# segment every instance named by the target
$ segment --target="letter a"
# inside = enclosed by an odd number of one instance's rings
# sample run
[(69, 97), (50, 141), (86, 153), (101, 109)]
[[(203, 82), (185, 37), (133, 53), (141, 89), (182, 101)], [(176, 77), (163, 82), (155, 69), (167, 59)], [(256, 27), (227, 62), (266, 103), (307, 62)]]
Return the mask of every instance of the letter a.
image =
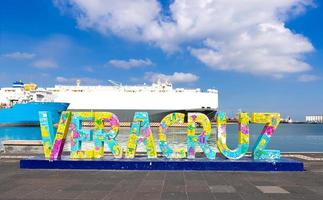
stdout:
[[(141, 143), (142, 142), (145, 144), (148, 156), (148, 158), (156, 158), (157, 156), (156, 148), (155, 147), (153, 135), (150, 126), (149, 117), (147, 112), (136, 112), (134, 116), (134, 123), (132, 123), (129, 134), (129, 139), (127, 144), (126, 157), (127, 158), (134, 158), (136, 153), (137, 143)], [(142, 126), (143, 130), (144, 136), (140, 138), (140, 130)]]

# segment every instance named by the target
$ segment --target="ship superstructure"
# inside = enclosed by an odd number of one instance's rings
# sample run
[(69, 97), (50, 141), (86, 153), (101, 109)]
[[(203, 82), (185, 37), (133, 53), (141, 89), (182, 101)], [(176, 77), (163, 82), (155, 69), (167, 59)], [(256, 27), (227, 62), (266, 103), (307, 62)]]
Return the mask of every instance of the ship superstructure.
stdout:
[(213, 118), (218, 108), (218, 91), (214, 89), (209, 89), (205, 92), (198, 88), (194, 89), (174, 88), (170, 82), (163, 82), (159, 81), (150, 85), (139, 85), (125, 86), (112, 81), (110, 81), (113, 85), (101, 86), (82, 86), (78, 80), (75, 86), (57, 85), (55, 87), (45, 89), (53, 94), (54, 101), (59, 102), (66, 102), (70, 103), (68, 110), (75, 111), (107, 111), (112, 112), (118, 116), (120, 121), (125, 122), (132, 122), (134, 113), (138, 111), (149, 113), (151, 122), (159, 122), (166, 114), (173, 112), (180, 112), (184, 113), (193, 112), (202, 112), (208, 115), (211, 120)]
[(38, 125), (39, 121), (38, 112), (41, 111), (50, 111), (52, 114), (52, 119), (54, 123), (58, 122), (60, 115), (62, 111), (66, 110), (69, 104), (62, 102), (54, 102), (53, 96), (51, 92), (46, 90), (42, 88), (37, 88), (37, 84), (24, 84), (21, 80), (13, 83), (12, 87), (5, 87), (0, 89), (0, 126), (5, 126)]
[(37, 88), (37, 85), (32, 83), (26, 84), (20, 81), (19, 81), (12, 83), (12, 87), (8, 87), (0, 88), (0, 104), (4, 107), (10, 107), (17, 103), (38, 102), (51, 102), (53, 101), (53, 97), (51, 92), (46, 90), (43, 88)]

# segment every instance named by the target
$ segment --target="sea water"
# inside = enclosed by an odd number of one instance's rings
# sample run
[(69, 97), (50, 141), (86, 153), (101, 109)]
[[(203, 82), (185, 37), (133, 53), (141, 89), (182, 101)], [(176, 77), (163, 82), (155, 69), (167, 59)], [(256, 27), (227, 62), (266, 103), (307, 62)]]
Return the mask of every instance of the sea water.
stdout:
[[(278, 149), (284, 152), (323, 152), (323, 124), (280, 124), (273, 136), (269, 144), (268, 149)], [(5, 140), (41, 140), (40, 127), (0, 127), (0, 144)], [(168, 143), (174, 146), (186, 147), (186, 131), (185, 127), (179, 128), (174, 128), (170, 127), (167, 136)], [(238, 129), (236, 124), (229, 124), (227, 127), (227, 142), (229, 147), (233, 149), (237, 146)], [(249, 151), (252, 151), (252, 147), (259, 136), (263, 126), (259, 124), (250, 124), (250, 142)], [(129, 128), (121, 128), (117, 138), (120, 143), (125, 149), (128, 138)], [(209, 144), (215, 147), (215, 140), (216, 128), (213, 126)], [(158, 145), (158, 128), (152, 128), (153, 133), (157, 147)]]

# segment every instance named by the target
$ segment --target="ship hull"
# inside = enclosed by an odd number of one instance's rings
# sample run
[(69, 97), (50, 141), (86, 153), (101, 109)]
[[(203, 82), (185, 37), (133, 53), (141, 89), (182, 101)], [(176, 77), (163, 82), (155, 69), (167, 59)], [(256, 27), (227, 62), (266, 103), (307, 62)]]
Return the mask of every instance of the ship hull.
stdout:
[(52, 113), (52, 118), (54, 123), (58, 123), (60, 116), (61, 112), (66, 110), (69, 104), (67, 103), (45, 102), (31, 102), (27, 103), (23, 103), (15, 104), (13, 107), (9, 108), (1, 108), (0, 111), (0, 126), (38, 126), (39, 124), (39, 111), (48, 111)]
[(77, 112), (110, 112), (116, 115), (118, 118), (120, 122), (132, 122), (135, 112), (148, 112), (150, 122), (159, 122), (167, 115), (174, 112), (177, 112), (185, 114), (185, 122), (187, 122), (187, 114), (190, 113), (194, 113), (199, 112), (197, 113), (202, 113), (208, 116), (208, 118), (212, 121), (214, 121), (215, 113), (216, 115), (216, 110), (212, 109), (201, 109), (181, 110), (147, 110), (125, 109), (112, 109), (106, 110), (108, 109), (95, 109), (91, 110), (87, 109), (68, 109), (68, 111)]

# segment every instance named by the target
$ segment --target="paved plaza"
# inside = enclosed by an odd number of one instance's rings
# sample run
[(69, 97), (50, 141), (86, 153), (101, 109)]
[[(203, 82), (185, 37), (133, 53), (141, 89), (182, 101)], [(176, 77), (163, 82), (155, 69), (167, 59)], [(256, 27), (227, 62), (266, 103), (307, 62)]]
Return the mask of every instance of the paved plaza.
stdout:
[[(313, 200), (323, 199), (323, 163), (320, 159), (323, 155), (312, 154), (303, 155), (305, 166), (305, 172), (216, 172), (208, 171), (204, 172), (190, 171), (100, 171), (62, 170), (25, 170), (19, 169), (19, 160), (2, 158), (0, 162), (0, 199), (87, 199), (105, 199), (128, 200), (132, 199), (136, 200), (173, 199), (177, 200), (186, 199), (197, 199), (201, 200), (208, 199), (245, 199), (258, 200), (277, 199), (282, 200), (287, 199), (296, 200), (300, 199)], [(301, 154), (298, 159), (302, 158)]]

